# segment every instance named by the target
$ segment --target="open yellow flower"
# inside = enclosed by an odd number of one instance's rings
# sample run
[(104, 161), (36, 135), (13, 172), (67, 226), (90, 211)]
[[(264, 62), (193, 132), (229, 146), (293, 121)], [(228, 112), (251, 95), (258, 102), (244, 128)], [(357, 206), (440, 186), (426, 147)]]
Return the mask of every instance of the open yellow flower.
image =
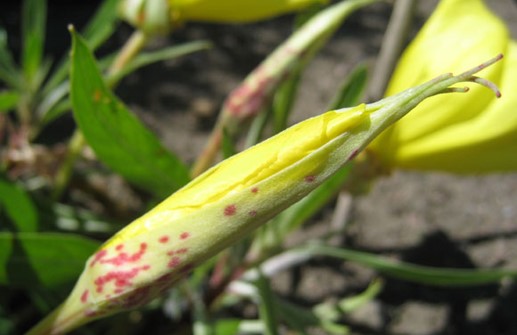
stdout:
[(505, 25), (486, 8), (482, 0), (442, 0), (435, 11), (414, 40), (405, 51), (394, 73), (386, 93), (390, 95), (429, 79), (433, 73), (456, 71), (466, 64), (475, 64), (492, 55), (504, 52), (503, 66), (485, 70), (482, 75), (497, 84), (503, 93), (503, 97), (498, 100), (478, 87), (472, 87), (469, 97), (444, 95), (423, 103), (413, 112), (377, 138), (369, 149), (380, 162), (383, 169), (402, 168), (422, 170), (436, 170), (459, 173), (478, 173), (517, 170), (517, 94), (517, 50), (515, 42), (511, 42)]

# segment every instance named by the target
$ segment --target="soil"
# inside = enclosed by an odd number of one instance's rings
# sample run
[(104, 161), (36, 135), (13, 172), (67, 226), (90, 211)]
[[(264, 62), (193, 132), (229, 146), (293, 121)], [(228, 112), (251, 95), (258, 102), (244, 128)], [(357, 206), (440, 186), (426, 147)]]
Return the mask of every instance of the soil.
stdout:
[[(478, 176), (459, 176), (437, 173), (398, 172), (377, 181), (367, 195), (354, 199), (345, 238), (345, 247), (373, 252), (392, 258), (425, 265), (468, 268), (517, 267), (517, 174)], [(195, 38), (207, 38), (214, 41), (215, 48), (208, 52), (149, 67), (129, 77), (119, 89), (120, 95), (163, 140), (167, 146), (191, 162), (202, 146), (224, 98), (231, 89), (289, 34), (290, 21), (283, 18), (268, 22), (244, 26), (190, 25), (173, 42)], [(438, 288), (385, 278), (385, 286), (379, 297), (344, 318), (354, 334), (517, 334), (517, 286), (511, 282), (464, 289)], [(305, 74), (291, 121), (293, 123), (323, 112), (337, 85), (359, 62), (374, 63), (390, 13), (389, 5), (381, 4), (356, 12), (309, 66)], [(305, 265), (295, 271), (279, 274), (273, 283), (280, 293), (300, 303), (308, 305), (353, 295), (363, 290), (376, 275), (372, 271), (354, 264), (319, 260)], [(498, 15), (507, 21), (513, 37), (517, 37), (517, 4), (508, 0), (486, 1)], [(417, 31), (435, 6), (436, 1), (419, 2), (413, 32)], [(329, 206), (301, 235), (307, 234), (320, 225), (326, 225), (332, 216), (333, 208)], [(289, 287), (294, 275), (296, 287)], [(141, 85), (152, 82), (152, 86)]]
[[(396, 171), (390, 176), (378, 180), (367, 195), (354, 199), (350, 215), (350, 222), (344, 238), (346, 247), (371, 252), (417, 264), (463, 268), (494, 267), (517, 268), (517, 174), (461, 177), (447, 174)], [(157, 42), (155, 46), (197, 39), (208, 39), (214, 41), (214, 48), (179, 60), (169, 61), (144, 68), (126, 78), (117, 90), (118, 94), (163, 141), (166, 146), (181, 156), (184, 161), (192, 162), (203, 146), (224, 98), (261, 60), (289, 35), (291, 23), (289, 18), (280, 18), (269, 22), (240, 26), (228, 26), (189, 24), (177, 34)], [(345, 323), (350, 326), (353, 334), (409, 334), (413, 335), (444, 334), (517, 334), (517, 286), (510, 282), (465, 289), (450, 289), (414, 284), (385, 277), (384, 289), (376, 299), (345, 317)], [(290, 122), (293, 123), (323, 112), (334, 93), (337, 85), (358, 63), (374, 64), (390, 14), (390, 6), (381, 3), (355, 13), (343, 26), (332, 40), (313, 61), (304, 75), (303, 82)], [(373, 271), (357, 265), (320, 259), (309, 263), (292, 272), (282, 273), (275, 279), (275, 286), (282, 295), (306, 305), (353, 295), (365, 289), (376, 275)], [(509, 0), (486, 1), (509, 24), (513, 38), (517, 37), (517, 4)], [(421, 26), (437, 1), (419, 1), (413, 33)], [(326, 225), (332, 216), (333, 207), (327, 207), (301, 234), (306, 234), (320, 225)], [(118, 34), (121, 40), (127, 37), (131, 28), (123, 27)], [(287, 285), (297, 276), (295, 288)]]

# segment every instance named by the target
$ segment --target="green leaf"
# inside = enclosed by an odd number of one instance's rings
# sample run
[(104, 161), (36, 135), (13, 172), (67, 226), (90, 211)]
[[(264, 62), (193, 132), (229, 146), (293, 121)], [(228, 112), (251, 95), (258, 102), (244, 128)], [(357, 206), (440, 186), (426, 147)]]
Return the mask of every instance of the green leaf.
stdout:
[(19, 89), (21, 86), (21, 81), (20, 74), (11, 54), (10, 50), (8, 48), (7, 34), (5, 30), (0, 27), (0, 80), (2, 80), (9, 84), (11, 88), (15, 88)]
[(265, 329), (265, 334), (270, 335), (278, 335), (278, 322), (276, 319), (275, 296), (271, 289), (270, 285), (267, 279), (259, 272), (259, 277), (254, 283), (257, 288), (260, 299), (259, 304), (259, 314), (264, 323)]
[(381, 279), (376, 279), (370, 284), (366, 290), (355, 296), (343, 299), (338, 303), (340, 310), (345, 313), (350, 313), (356, 310), (372, 300), (379, 295), (383, 287), (383, 283)]
[(245, 146), (250, 147), (258, 143), (262, 140), (264, 130), (272, 113), (272, 108), (265, 108), (254, 117), (246, 136)]
[(276, 133), (280, 132), (287, 128), (287, 124), (289, 115), (295, 100), (297, 91), (300, 83), (301, 74), (305, 64), (301, 63), (294, 67), (292, 74), (285, 80), (282, 83), (274, 95), (273, 103), (274, 127)]
[[(119, 0), (104, 0), (92, 19), (88, 23), (84, 31), (84, 36), (92, 50), (96, 49), (108, 38), (112, 35), (115, 30), (118, 21), (117, 8)], [(56, 70), (46, 84), (43, 90), (43, 95), (45, 96), (49, 95), (54, 88), (62, 83), (68, 75), (69, 63), (69, 59), (67, 58), (62, 60)], [(45, 108), (45, 112), (51, 107), (52, 106)], [(43, 117), (46, 114), (42, 114)]]
[(45, 94), (45, 96), (37, 108), (37, 114), (40, 118), (41, 125), (47, 124), (61, 115), (62, 113), (71, 109), (71, 104), (69, 100), (64, 98), (69, 94), (70, 87), (70, 83), (66, 80), (49, 92)]
[(275, 301), (279, 315), (289, 326), (299, 332), (304, 332), (306, 328), (311, 327), (319, 326), (321, 323), (321, 321), (317, 315), (311, 310), (288, 301), (278, 298), (276, 298)]
[(321, 255), (339, 258), (358, 263), (376, 270), (389, 276), (400, 279), (419, 283), (437, 286), (473, 286), (482, 285), (499, 281), (506, 277), (517, 278), (517, 271), (513, 270), (497, 269), (465, 269), (439, 268), (415, 265), (402, 262), (392, 261), (379, 256), (363, 252), (327, 246), (315, 245), (309, 245), (303, 248), (297, 249), (301, 254)]
[(37, 230), (38, 226), (38, 217), (36, 208), (31, 199), (22, 188), (5, 180), (0, 178), (0, 210), (3, 209), (6, 211), (7, 215), (13, 222), (19, 232), (32, 232)]
[(237, 152), (234, 141), (229, 133), (226, 129), (223, 129), (222, 146), (222, 151), (224, 159), (228, 158), (232, 156), (237, 153)]
[(40, 285), (47, 287), (54, 287), (67, 284), (75, 280), (81, 272), (88, 257), (101, 245), (97, 242), (83, 237), (68, 234), (46, 233), (21, 233), (17, 234), (5, 233), (0, 233), (0, 285), (7, 285), (15, 287), (28, 288)]
[(347, 107), (354, 106), (359, 103), (367, 84), (368, 72), (366, 65), (360, 64), (355, 67), (348, 77), (345, 79), (332, 102), (329, 109), (332, 110)]
[(84, 29), (83, 37), (88, 41), (90, 47), (94, 50), (96, 49), (113, 34), (119, 21), (118, 16), (118, 12), (119, 0), (104, 0), (93, 17)]
[(214, 335), (224, 335), (247, 334), (264, 334), (264, 330), (263, 323), (259, 320), (253, 320), (231, 319), (220, 319), (214, 322)]
[(23, 40), (23, 44), (22, 65), (26, 78), (31, 82), (40, 67), (43, 56), (44, 47), (46, 16), (47, 4), (47, 0), (25, 0), (23, 6), (22, 26)]
[(4, 92), (0, 92), (0, 113), (8, 112), (13, 109), (17, 105), (20, 98), (20, 94), (14, 91), (2, 91)]
[(73, 44), (72, 53), (71, 82), (71, 98), (75, 119), (88, 142), (100, 160), (133, 183), (161, 197), (166, 196), (187, 183), (189, 179), (188, 170), (178, 158), (165, 149), (153, 133), (144, 126), (108, 88), (103, 79), (92, 54), (85, 42), (78, 34), (72, 31)]
[(350, 313), (358, 309), (374, 299), (382, 290), (382, 280), (377, 279), (370, 284), (366, 290), (354, 296), (345, 298), (337, 302), (335, 301), (324, 302), (315, 306), (313, 311), (323, 323), (336, 322), (342, 318), (343, 314)]
[[(158, 50), (160, 51), (141, 53), (123, 69), (107, 79), (108, 86), (112, 87), (124, 77), (142, 67), (164, 60), (176, 58), (191, 53), (206, 49), (212, 45), (208, 42), (202, 41), (198, 41), (176, 46)], [(68, 101), (63, 99), (69, 94), (69, 82), (65, 80), (60, 85), (57, 80), (64, 80), (67, 72), (67, 67), (62, 67), (63, 72), (58, 75), (53, 76), (51, 80), (56, 80), (56, 82), (50, 85), (53, 89), (49, 91), (45, 91), (46, 95), (42, 102), (38, 108), (38, 114), (43, 118), (41, 122), (46, 124), (60, 116), (65, 112), (69, 110), (69, 105)], [(104, 58), (98, 62), (100, 69), (106, 69), (113, 62), (114, 54)], [(94, 44), (90, 42), (89, 45)]]
[(178, 58), (199, 51), (208, 49), (213, 45), (209, 42), (205, 41), (195, 41), (193, 42), (187, 43), (180, 45), (166, 48), (151, 52), (143, 52), (136, 56), (131, 62), (115, 75), (109, 78), (108, 80), (110, 84), (117, 83), (121, 79), (131, 73), (142, 67), (161, 61)]
[(214, 327), (215, 335), (233, 335), (238, 333), (240, 324), (243, 321), (239, 319), (222, 319), (224, 320), (220, 320), (216, 321)]

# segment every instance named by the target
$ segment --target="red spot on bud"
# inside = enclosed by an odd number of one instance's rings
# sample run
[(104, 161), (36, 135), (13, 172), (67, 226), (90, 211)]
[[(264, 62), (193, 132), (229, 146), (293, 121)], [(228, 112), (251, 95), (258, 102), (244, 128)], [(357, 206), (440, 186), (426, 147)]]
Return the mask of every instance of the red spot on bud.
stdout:
[(313, 175), (307, 175), (309, 176), (305, 176), (305, 179), (304, 177), (305, 182), (310, 183), (315, 181), (316, 177)]
[(121, 251), (119, 250), (123, 249), (124, 245), (122, 244), (118, 244), (120, 245), (117, 245), (115, 249), (118, 251)]
[(174, 252), (177, 254), (184, 254), (188, 252), (188, 249), (186, 248), (182, 248), (177, 250)]
[[(183, 255), (187, 253), (188, 251), (188, 249), (186, 248), (180, 248), (180, 249), (168, 251), (167, 254), (169, 256), (179, 255)], [(175, 260), (176, 258), (179, 262), (179, 257), (173, 257), (169, 263), (169, 268), (172, 261), (176, 262)]]
[(160, 236), (159, 241), (161, 243), (167, 243), (169, 241), (169, 237), (165, 235), (161, 237)]
[[(99, 262), (103, 264), (112, 264), (116, 266), (119, 266), (127, 263), (131, 263), (139, 261), (144, 254), (147, 248), (147, 244), (145, 243), (141, 243), (140, 246), (139, 251), (136, 252), (132, 254), (131, 255), (125, 252), (121, 252), (116, 256), (111, 258), (105, 259), (99, 259)], [(115, 250), (119, 250), (122, 249), (123, 245), (118, 245)]]
[(182, 234), (181, 232), (180, 239), (184, 240), (190, 237), (190, 233), (186, 232), (183, 232)]
[(255, 217), (257, 215), (257, 211), (256, 210), (252, 210), (248, 212), (248, 215), (252, 217)]
[(90, 263), (90, 267), (92, 267), (104, 257), (107, 255), (107, 251), (105, 250), (101, 250), (95, 254), (94, 260)]
[(81, 296), (81, 298), (80, 298), (82, 303), (86, 303), (88, 299), (89, 291), (90, 290), (86, 289)]
[(224, 215), (227, 216), (233, 216), (236, 212), (236, 206), (233, 204), (228, 206), (224, 209)]
[(180, 262), (181, 262), (179, 257), (174, 257), (169, 261), (168, 266), (170, 268), (174, 268), (180, 264)]
[(148, 270), (149, 266), (148, 265), (141, 267), (136, 267), (126, 271), (111, 271), (103, 275), (98, 277), (93, 281), (96, 286), (96, 292), (100, 293), (103, 292), (105, 285), (111, 282), (114, 282), (114, 285), (119, 288), (122, 289), (132, 284), (131, 280), (137, 276), (141, 270)]
[(251, 189), (251, 192), (255, 194), (258, 193), (259, 190), (258, 187), (255, 187)]

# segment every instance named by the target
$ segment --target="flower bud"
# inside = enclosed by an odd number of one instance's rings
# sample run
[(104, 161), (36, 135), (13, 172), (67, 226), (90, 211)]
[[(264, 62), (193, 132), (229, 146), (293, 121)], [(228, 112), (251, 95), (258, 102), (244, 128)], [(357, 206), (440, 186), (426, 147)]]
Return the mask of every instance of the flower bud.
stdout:
[(325, 3), (329, 0), (250, 0), (246, 1), (238, 0), (169, 0), (172, 16), (174, 20), (183, 21), (195, 21), (221, 23), (247, 23), (266, 19), (302, 9), (312, 4)]
[(142, 305), (161, 294), (195, 267), (230, 245), (242, 239), (250, 232), (309, 193), (354, 157), (374, 138), (386, 128), (401, 118), (422, 101), (431, 96), (448, 91), (451, 85), (465, 81), (471, 81), (474, 73), (501, 58), (495, 58), (489, 62), (458, 76), (446, 74), (419, 86), (372, 104), (331, 111), (304, 121), (222, 162), (204, 173), (119, 232), (104, 244), (87, 262), (84, 270), (68, 299), (29, 334), (59, 334), (70, 330), (94, 319)]
[(226, 0), (122, 0), (119, 8), (120, 16), (131, 24), (149, 35), (166, 34), (174, 27), (188, 21), (194, 21), (220, 23), (247, 23), (266, 19), (283, 14), (300, 10), (312, 4), (328, 2), (325, 0), (252, 0), (248, 1)]

